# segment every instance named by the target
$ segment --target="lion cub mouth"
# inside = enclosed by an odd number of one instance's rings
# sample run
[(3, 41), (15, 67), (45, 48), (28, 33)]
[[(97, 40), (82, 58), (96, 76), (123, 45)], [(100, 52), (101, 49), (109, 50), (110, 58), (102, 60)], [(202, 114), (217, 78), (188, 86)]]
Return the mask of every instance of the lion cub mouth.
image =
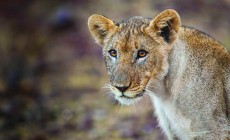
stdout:
[(113, 91), (112, 90), (112, 94), (116, 95), (113, 97), (120, 102), (119, 103), (123, 104), (124, 105), (130, 105), (135, 103), (139, 101), (143, 98), (144, 95), (145, 97), (146, 90), (142, 89), (144, 90), (133, 92), (135, 91), (130, 92), (130, 91), (125, 92), (121, 92), (117, 90)]
[(123, 92), (122, 95), (119, 97), (123, 98), (134, 99), (135, 98), (142, 97), (144, 95), (145, 91), (146, 90), (142, 90), (141, 92), (132, 97), (126, 96)]

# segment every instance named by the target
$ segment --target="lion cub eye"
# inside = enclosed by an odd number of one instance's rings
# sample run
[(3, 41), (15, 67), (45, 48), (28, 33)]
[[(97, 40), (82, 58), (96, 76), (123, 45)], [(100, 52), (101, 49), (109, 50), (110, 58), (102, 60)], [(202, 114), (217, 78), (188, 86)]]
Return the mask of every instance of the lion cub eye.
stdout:
[(143, 50), (139, 50), (137, 54), (137, 59), (140, 58), (146, 57), (145, 56), (149, 53), (147, 51)]
[(113, 49), (111, 50), (109, 50), (109, 52), (110, 56), (115, 57), (117, 57), (117, 51)]

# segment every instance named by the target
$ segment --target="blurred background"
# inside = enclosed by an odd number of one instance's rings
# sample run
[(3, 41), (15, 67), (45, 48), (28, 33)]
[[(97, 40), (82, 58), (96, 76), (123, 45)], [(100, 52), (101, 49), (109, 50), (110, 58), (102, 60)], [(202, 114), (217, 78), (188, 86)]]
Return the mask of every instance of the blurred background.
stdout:
[(194, 27), (209, 34), (221, 42), (227, 47), (230, 47), (230, 0), (162, 0), (158, 1), (148, 0), (96, 0), (52, 0), (48, 1), (42, 0), (9, 0), (5, 1), (1, 0), (0, 3), (0, 140), (154, 140), (161, 140), (165, 139), (158, 127), (149, 101), (145, 101), (129, 107), (120, 105), (109, 96), (99, 92), (101, 88), (108, 80), (102, 58), (101, 47), (95, 44), (89, 33), (87, 25), (87, 19), (91, 14), (96, 13), (104, 15), (116, 21), (135, 16), (153, 17), (161, 11), (168, 8), (172, 8), (178, 11), (181, 16), (182, 24)]

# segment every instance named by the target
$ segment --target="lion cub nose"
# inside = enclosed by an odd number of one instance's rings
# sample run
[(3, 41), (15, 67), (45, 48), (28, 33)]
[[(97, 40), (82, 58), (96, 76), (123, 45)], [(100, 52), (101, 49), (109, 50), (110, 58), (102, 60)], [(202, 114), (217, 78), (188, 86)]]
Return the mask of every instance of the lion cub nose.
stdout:
[(115, 86), (119, 91), (124, 92), (130, 87), (128, 86), (123, 86), (121, 87)]

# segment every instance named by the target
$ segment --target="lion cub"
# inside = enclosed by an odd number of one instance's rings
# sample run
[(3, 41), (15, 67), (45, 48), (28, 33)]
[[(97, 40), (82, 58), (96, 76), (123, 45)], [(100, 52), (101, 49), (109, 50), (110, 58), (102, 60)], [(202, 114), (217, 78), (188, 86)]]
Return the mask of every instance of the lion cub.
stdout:
[(103, 47), (103, 54), (111, 84), (107, 87), (119, 102), (128, 105), (141, 99), (145, 96), (151, 100), (155, 109), (155, 113), (158, 118), (160, 126), (169, 140), (175, 139), (186, 140), (200, 139), (205, 140), (223, 140), (230, 139), (230, 53), (219, 42), (197, 30), (181, 26), (180, 17), (176, 11), (169, 9), (157, 15), (154, 19), (139, 17), (134, 17), (121, 22), (115, 22), (103, 16), (95, 14), (89, 17), (88, 23), (89, 29), (96, 42)]

